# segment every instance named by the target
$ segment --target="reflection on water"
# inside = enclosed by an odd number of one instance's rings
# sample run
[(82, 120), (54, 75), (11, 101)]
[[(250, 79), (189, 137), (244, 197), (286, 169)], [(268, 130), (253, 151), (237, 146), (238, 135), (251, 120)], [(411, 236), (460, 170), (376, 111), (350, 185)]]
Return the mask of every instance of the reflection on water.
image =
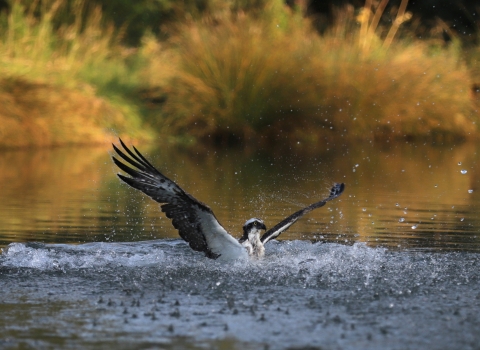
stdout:
[(480, 273), (479, 206), (476, 145), (466, 144), (451, 148), (435, 148), (419, 145), (380, 147), (369, 144), (302, 152), (274, 153), (227, 151), (183, 151), (164, 145), (144, 150), (158, 167), (196, 197), (210, 205), (221, 222), (237, 237), (245, 220), (253, 216), (263, 218), (269, 228), (294, 211), (325, 196), (334, 182), (346, 182), (345, 194), (303, 218), (277, 240), (267, 243), (265, 260), (239, 262), (223, 265), (191, 250), (178, 236), (155, 202), (118, 181), (107, 149), (98, 148), (0, 152), (0, 246), (4, 246), (0, 254), (0, 348), (62, 348), (257, 349), (261, 348), (284, 349), (318, 348), (331, 349), (477, 349), (479, 343)]
[[(471, 251), (480, 250), (478, 209), (480, 204), (478, 193), (478, 158), (475, 144), (464, 144), (449, 148), (406, 144), (389, 147), (366, 144), (304, 152), (274, 153), (227, 151), (220, 150), (182, 151), (166, 145), (156, 148), (140, 147), (166, 175), (172, 178), (194, 196), (210, 205), (222, 224), (235, 236), (240, 236), (240, 229), (245, 220), (254, 216), (264, 218), (268, 228), (294, 211), (325, 196), (333, 182), (346, 182), (347, 188), (343, 196), (302, 219), (279, 238), (348, 243), (365, 242), (372, 246), (385, 246), (397, 249), (419, 249)], [(99, 241), (135, 241), (178, 236), (168, 220), (163, 217), (156, 203), (119, 182), (107, 149), (78, 147), (36, 151), (3, 151), (0, 155), (0, 180), (3, 185), (0, 194), (0, 245), (28, 241), (81, 243)]]

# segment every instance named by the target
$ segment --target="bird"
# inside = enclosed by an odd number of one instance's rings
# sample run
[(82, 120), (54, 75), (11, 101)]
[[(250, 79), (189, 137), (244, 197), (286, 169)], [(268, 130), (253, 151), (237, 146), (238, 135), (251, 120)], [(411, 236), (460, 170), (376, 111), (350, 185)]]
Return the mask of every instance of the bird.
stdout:
[(113, 148), (119, 158), (112, 154), (112, 159), (115, 165), (129, 176), (118, 174), (119, 179), (135, 189), (139, 190), (161, 204), (161, 210), (172, 222), (174, 228), (178, 230), (180, 237), (187, 242), (194, 251), (203, 252), (208, 258), (226, 261), (240, 259), (258, 259), (263, 257), (265, 253), (264, 245), (271, 240), (276, 238), (303, 216), (313, 210), (322, 207), (328, 202), (340, 196), (344, 191), (345, 183), (335, 183), (330, 192), (329, 196), (324, 199), (295, 212), (268, 230), (263, 220), (258, 218), (252, 218), (246, 221), (243, 227), (243, 235), (237, 240), (222, 226), (209, 206), (198, 200), (160, 172), (133, 146), (133, 151), (127, 147), (123, 141), (119, 139), (123, 151), (113, 144)]

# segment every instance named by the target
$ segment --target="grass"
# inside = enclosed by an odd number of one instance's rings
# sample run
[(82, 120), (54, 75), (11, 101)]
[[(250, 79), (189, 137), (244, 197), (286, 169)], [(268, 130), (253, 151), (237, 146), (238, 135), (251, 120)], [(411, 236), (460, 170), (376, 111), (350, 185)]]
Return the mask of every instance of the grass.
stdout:
[(323, 114), (329, 116), (335, 129), (351, 137), (358, 138), (432, 138), (436, 140), (444, 139), (467, 138), (476, 135), (478, 116), (473, 114), (470, 87), (471, 83), (469, 70), (462, 62), (458, 50), (454, 47), (436, 50), (423, 43), (397, 43), (386, 50), (378, 43), (367, 51), (355, 45), (354, 37), (341, 40), (334, 34), (328, 34), (320, 42), (325, 53), (328, 49), (328, 54), (323, 55), (314, 64), (319, 72), (323, 72), (322, 81), (324, 92), (322, 99)]
[(209, 20), (184, 25), (175, 41), (177, 46), (179, 64), (177, 73), (171, 79), (167, 89), (168, 97), (165, 109), (169, 127), (173, 132), (186, 133), (204, 140), (209, 138), (223, 142), (233, 139), (243, 140), (275, 133), (283, 126), (287, 128), (296, 124), (308, 125), (311, 120), (297, 117), (307, 114), (312, 108), (311, 100), (316, 100), (315, 89), (308, 85), (312, 77), (309, 67), (311, 48), (304, 42), (309, 39), (302, 36), (306, 33), (300, 14), (282, 12), (277, 16), (270, 16), (280, 20), (272, 21), (229, 13), (215, 19), (215, 25)]
[[(339, 16), (333, 29), (322, 36), (318, 35), (299, 14), (277, 6), (274, 10), (281, 13), (265, 19), (231, 12), (183, 25), (173, 42), (178, 54), (177, 72), (170, 77), (167, 92), (165, 133), (190, 134), (195, 138), (223, 144), (233, 139), (242, 142), (275, 142), (285, 134), (287, 138), (315, 143), (326, 138), (346, 137), (353, 139), (429, 138), (438, 141), (471, 138), (478, 134), (478, 116), (473, 111), (470, 90), (471, 81), (468, 69), (462, 61), (458, 47), (454, 45), (448, 48), (434, 47), (427, 43), (398, 41), (393, 40), (392, 28), (383, 36), (375, 21), (378, 16), (370, 17), (368, 26), (358, 25), (352, 12), (345, 11)], [(394, 22), (396, 33), (399, 23), (409, 18), (404, 11)]]
[(54, 29), (54, 17), (68, 4), (66, 0), (34, 2), (26, 8), (21, 0), (14, 0), (9, 14), (2, 13), (0, 20), (4, 34), (0, 43), (0, 78), (1, 82), (0, 99), (4, 102), (0, 112), (0, 147), (47, 146), (81, 143), (92, 144), (109, 142), (119, 134), (138, 139), (152, 139), (152, 133), (142, 129), (141, 110), (135, 99), (127, 99), (138, 85), (138, 75), (129, 74), (135, 70), (128, 66), (128, 52), (119, 45), (117, 33), (102, 24), (102, 13), (98, 7), (86, 14), (83, 1), (74, 1), (72, 10), (75, 15), (72, 22)]
[[(442, 46), (436, 43), (402, 40), (397, 37), (402, 23), (410, 19), (403, 0), (389, 27), (379, 25), (387, 0), (382, 0), (376, 9), (369, 0), (359, 14), (348, 8), (338, 12), (335, 26), (320, 36), (298, 10), (286, 7), (281, 0), (232, 1), (216, 7), (213, 1), (203, 15), (184, 19), (170, 28), (168, 40), (161, 42), (151, 34), (145, 35), (139, 48), (125, 48), (121, 43), (122, 33), (105, 23), (100, 8), (86, 9), (83, 0), (57, 0), (32, 2), (13, 0), (10, 13), (0, 16), (0, 129), (0, 147), (108, 142), (117, 135), (138, 140), (151, 140), (157, 135), (170, 139), (226, 145), (233, 143), (274, 145), (281, 139), (286, 144), (299, 143), (315, 145), (327, 139), (369, 140), (416, 139), (447, 142), (478, 137), (478, 107), (471, 94), (472, 73), (464, 62), (460, 45)], [(73, 14), (69, 21), (62, 22), (57, 19), (69, 5)]]
[(134, 118), (127, 119), (123, 111), (106, 100), (92, 93), (65, 88), (60, 86), (23, 80), (18, 78), (5, 78), (0, 81), (0, 103), (2, 110), (0, 116), (0, 148), (44, 146), (56, 146), (74, 144), (85, 144), (90, 145), (106, 143), (116, 140), (117, 134), (124, 133), (128, 138), (144, 139), (146, 133), (142, 133), (140, 123)]

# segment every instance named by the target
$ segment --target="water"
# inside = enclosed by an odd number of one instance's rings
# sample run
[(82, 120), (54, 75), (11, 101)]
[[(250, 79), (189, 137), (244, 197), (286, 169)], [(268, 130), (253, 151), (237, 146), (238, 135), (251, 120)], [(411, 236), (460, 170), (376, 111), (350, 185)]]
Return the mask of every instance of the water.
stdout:
[(324, 197), (334, 181), (347, 183), (343, 196), (302, 219), (276, 241), (268, 243), (264, 260), (223, 265), (189, 249), (158, 211), (156, 203), (118, 183), (106, 149), (59, 149), (34, 152), (18, 151), (0, 153), (0, 178), (3, 184), (0, 196), (0, 243), (4, 250), (0, 256), (0, 348), (94, 348), (249, 349), (296, 349), (308, 346), (325, 349), (478, 349), (480, 338), (480, 273), (477, 163), (476, 145), (465, 144), (450, 148), (434, 148), (421, 145), (406, 145), (384, 148), (367, 144), (360, 147), (343, 147), (312, 151), (266, 153), (204, 150), (182, 151), (166, 147), (146, 150), (163, 171), (199, 199), (210, 205), (223, 225), (238, 237), (244, 220), (254, 216), (264, 219), (268, 228), (298, 208)]
[(349, 246), (333, 243), (312, 243), (300, 240), (271, 243), (264, 261), (224, 265), (212, 260), (203, 259), (178, 240), (156, 240), (133, 243), (92, 243), (77, 245), (11, 244), (1, 258), (2, 299), (0, 325), (3, 330), (3, 346), (41, 348), (56, 346), (64, 348), (95, 347), (145, 348), (160, 347), (170, 343), (175, 348), (182, 339), (186, 348), (193, 348), (203, 343), (205, 348), (220, 347), (219, 340), (237, 339), (232, 343), (239, 348), (260, 348), (268, 344), (272, 349), (297, 348), (308, 345), (331, 349), (405, 349), (410, 348), (449, 349), (453, 348), (478, 349), (480, 315), (480, 255), (472, 253), (393, 252), (383, 248), (369, 248), (363, 242)]

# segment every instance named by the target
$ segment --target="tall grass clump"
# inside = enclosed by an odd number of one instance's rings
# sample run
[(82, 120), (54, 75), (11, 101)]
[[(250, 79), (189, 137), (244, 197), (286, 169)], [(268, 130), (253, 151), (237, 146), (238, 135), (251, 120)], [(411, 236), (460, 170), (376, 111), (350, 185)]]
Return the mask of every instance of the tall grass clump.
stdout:
[(360, 21), (360, 30), (355, 30), (353, 11), (347, 9), (337, 16), (337, 23), (331, 31), (316, 41), (317, 49), (325, 53), (312, 64), (324, 72), (324, 83), (328, 93), (323, 96), (322, 104), (324, 111), (328, 110), (336, 129), (354, 138), (377, 138), (381, 139), (394, 138), (432, 139), (438, 141), (475, 137), (478, 132), (478, 116), (473, 113), (470, 91), (471, 80), (470, 73), (462, 59), (458, 45), (443, 47), (419, 41), (393, 40), (393, 36), (401, 23), (412, 16), (404, 11), (407, 2), (404, 0), (391, 28), (377, 28), (377, 13), (364, 9)]
[(315, 80), (309, 62), (313, 53), (307, 44), (309, 31), (298, 13), (291, 13), (277, 0), (266, 5), (265, 12), (258, 16), (247, 15), (242, 12), (225, 12), (219, 15), (183, 25), (174, 42), (179, 54), (178, 72), (172, 79), (167, 91), (168, 95), (166, 110), (168, 117), (168, 125), (181, 133), (187, 133), (201, 139), (225, 140), (230, 139), (248, 139), (254, 137), (262, 137), (288, 129), (297, 128), (313, 121), (297, 117), (312, 113), (316, 106), (315, 89), (310, 88)]
[(183, 135), (188, 134), (198, 139), (222, 142), (232, 139), (244, 141), (263, 140), (273, 142), (284, 136), (315, 143), (327, 137), (372, 138), (428, 138), (443, 139), (466, 138), (477, 133), (477, 121), (471, 112), (471, 101), (469, 93), (469, 74), (455, 46), (448, 48), (430, 46), (426, 43), (400, 41), (394, 39), (401, 24), (411, 17), (405, 10), (403, 2), (391, 28), (382, 28), (379, 24), (380, 16), (368, 1), (360, 17), (348, 8), (337, 15), (337, 24), (327, 33), (321, 36), (312, 30), (309, 22), (299, 13), (284, 6), (281, 1), (267, 1), (262, 13), (224, 11), (183, 25), (170, 43), (178, 55), (177, 71), (170, 77), (166, 92), (168, 96), (165, 108), (166, 118), (161, 120), (163, 130)]
[[(338, 22), (332, 30), (316, 42), (317, 49), (324, 54), (313, 59), (312, 64), (324, 72), (323, 83), (327, 92), (323, 97), (324, 114), (328, 110), (333, 124), (336, 129), (355, 138), (430, 138), (434, 140), (448, 140), (473, 137), (477, 135), (478, 116), (473, 113), (470, 91), (470, 74), (462, 59), (457, 45), (442, 48), (431, 46), (424, 42), (399, 40), (393, 41), (390, 27), (386, 36), (382, 36), (381, 28), (364, 32), (355, 30), (354, 16), (351, 10), (346, 10), (337, 17)], [(362, 17), (360, 21), (374, 21), (374, 19)]]

